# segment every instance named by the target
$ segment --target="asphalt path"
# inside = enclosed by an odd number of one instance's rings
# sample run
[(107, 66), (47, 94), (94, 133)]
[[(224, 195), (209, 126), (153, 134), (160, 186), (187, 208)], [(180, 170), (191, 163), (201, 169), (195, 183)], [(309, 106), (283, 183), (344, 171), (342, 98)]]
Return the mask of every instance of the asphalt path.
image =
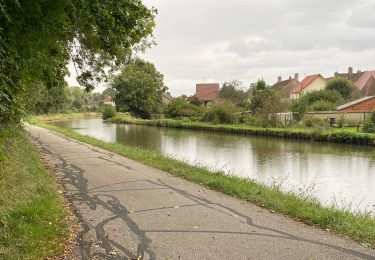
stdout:
[(375, 259), (375, 251), (364, 247), (358, 243), (347, 238), (334, 235), (329, 232), (300, 223), (282, 215), (274, 213), (250, 203), (216, 192), (140, 163), (84, 143), (79, 142), (40, 127), (27, 126), (31, 140), (40, 152), (45, 161), (57, 176), (64, 188), (64, 194), (71, 205), (75, 217), (79, 225), (75, 249), (65, 258), (70, 259)]

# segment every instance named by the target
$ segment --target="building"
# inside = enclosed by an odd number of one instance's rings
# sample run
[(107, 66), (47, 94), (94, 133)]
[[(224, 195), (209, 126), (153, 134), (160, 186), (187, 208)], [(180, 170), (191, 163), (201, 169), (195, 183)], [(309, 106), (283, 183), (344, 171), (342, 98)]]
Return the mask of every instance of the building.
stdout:
[(375, 110), (375, 96), (367, 96), (362, 98), (348, 103), (340, 106), (338, 106), (336, 110), (342, 112), (363, 112)]
[(173, 98), (170, 93), (171, 92), (163, 92), (162, 95), (162, 103), (166, 105), (168, 105), (173, 99)]
[(368, 71), (364, 72), (361, 76), (354, 84), (354, 86), (358, 88), (362, 93), (365, 96), (374, 96), (375, 94), (375, 70), (371, 71)]
[(289, 98), (291, 92), (293, 88), (294, 88), (301, 83), (298, 80), (298, 73), (296, 73), (293, 79), (290, 75), (289, 79), (283, 81), (281, 76), (279, 76), (277, 82), (271, 88), (278, 92), (280, 97), (287, 98)]
[(218, 99), (219, 95), (219, 83), (205, 83), (201, 84), (196, 84), (196, 92), (195, 96), (196, 98), (197, 99), (206, 105), (211, 102), (213, 102)]
[(357, 70), (357, 72), (354, 72), (352, 67), (349, 67), (347, 73), (342, 73), (336, 72), (334, 73), (334, 77), (326, 79), (328, 80), (339, 77), (343, 77), (348, 79), (354, 83), (358, 81), (357, 80), (366, 72), (362, 72), (361, 70)]
[(323, 89), (325, 88), (327, 83), (326, 82), (325, 78), (320, 74), (313, 74), (315, 75), (306, 76), (302, 82), (292, 89), (290, 96), (291, 99), (298, 99), (300, 98), (307, 93), (314, 91), (318, 91)]
[(108, 96), (104, 98), (103, 101), (103, 105), (110, 105), (115, 106), (115, 104), (111, 96)]

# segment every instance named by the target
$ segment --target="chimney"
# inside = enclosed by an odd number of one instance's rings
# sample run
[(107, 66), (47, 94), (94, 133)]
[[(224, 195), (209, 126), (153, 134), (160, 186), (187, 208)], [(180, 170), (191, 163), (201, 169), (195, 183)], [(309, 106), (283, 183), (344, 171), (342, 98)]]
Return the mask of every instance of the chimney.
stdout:
[(293, 77), (289, 76), (289, 80), (293, 79), (291, 78)]
[(278, 82), (281, 82), (282, 81), (282, 77), (280, 76), (278, 76)]
[(357, 74), (361, 73), (361, 70), (357, 70)]
[(339, 75), (340, 74), (336, 71), (334, 74), (334, 77), (338, 77)]
[(296, 73), (295, 74), (294, 78), (298, 81), (299, 75), (300, 74)]
[(350, 67), (348, 69), (348, 76), (350, 79), (353, 75), (353, 69), (354, 68)]

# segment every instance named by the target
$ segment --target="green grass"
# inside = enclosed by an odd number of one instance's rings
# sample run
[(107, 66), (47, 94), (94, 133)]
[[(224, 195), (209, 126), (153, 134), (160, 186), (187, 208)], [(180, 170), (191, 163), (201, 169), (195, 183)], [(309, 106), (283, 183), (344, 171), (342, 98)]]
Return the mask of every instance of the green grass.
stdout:
[(58, 121), (69, 120), (80, 119), (97, 118), (101, 118), (101, 113), (89, 112), (87, 113), (77, 113), (57, 114), (47, 114), (35, 116), (38, 120), (45, 121)]
[(63, 253), (64, 249), (64, 243), (69, 236), (69, 228), (66, 221), (67, 211), (63, 206), (63, 202), (58, 190), (55, 180), (43, 166), (39, 158), (37, 153), (30, 143), (23, 129), (19, 125), (9, 129), (0, 131), (0, 139), (6, 135), (6, 139), (2, 146), (0, 144), (0, 153), (6, 152), (8, 159), (0, 165), (0, 259), (41, 259)]
[(46, 124), (46, 123), (35, 121), (33, 123), (37, 125), (57, 132), (72, 138), (107, 150), (154, 167), (174, 175), (224, 193), (256, 204), (266, 208), (289, 216), (294, 219), (316, 226), (334, 231), (335, 233), (345, 235), (361, 242), (375, 246), (375, 218), (368, 214), (360, 213), (355, 213), (330, 207), (324, 207), (318, 202), (311, 198), (303, 198), (291, 193), (285, 193), (276, 188), (270, 188), (266, 186), (250, 180), (224, 174), (223, 172), (215, 172), (205, 168), (193, 166), (183, 162), (157, 154), (153, 152), (123, 145), (115, 143), (108, 143), (89, 136), (82, 135), (74, 131)]
[(108, 120), (108, 122), (133, 124), (153, 126), (173, 128), (181, 128), (185, 129), (222, 132), (244, 135), (252, 135), (274, 137), (320, 141), (340, 143), (357, 144), (375, 146), (375, 134), (362, 133), (353, 131), (353, 128), (345, 129), (329, 129), (325, 131), (319, 131), (309, 128), (265, 128), (255, 127), (244, 124), (215, 124), (197, 121), (191, 121), (187, 119), (178, 120), (170, 119), (146, 120), (132, 118), (128, 116), (124, 116), (120, 115)]

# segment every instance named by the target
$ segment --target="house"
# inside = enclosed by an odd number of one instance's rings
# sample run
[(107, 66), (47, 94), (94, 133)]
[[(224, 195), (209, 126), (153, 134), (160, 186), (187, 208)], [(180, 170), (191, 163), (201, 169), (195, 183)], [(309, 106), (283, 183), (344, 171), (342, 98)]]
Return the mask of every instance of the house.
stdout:
[(168, 105), (173, 99), (173, 98), (170, 93), (171, 92), (163, 92), (162, 95), (162, 103), (166, 105)]
[(293, 99), (298, 99), (300, 98), (307, 93), (324, 89), (325, 88), (327, 83), (326, 82), (325, 78), (320, 74), (313, 74), (315, 75), (310, 75), (305, 77), (303, 81), (299, 83), (296, 87), (293, 88), (290, 94), (290, 98)]
[(367, 96), (340, 106), (338, 106), (336, 110), (342, 112), (363, 112), (375, 110), (375, 96)]
[(115, 104), (111, 96), (108, 96), (104, 98), (103, 101), (103, 105), (110, 105), (115, 106)]
[(272, 86), (272, 90), (273, 89), (279, 93), (280, 97), (287, 98), (289, 97), (292, 90), (295, 87), (300, 83), (298, 80), (298, 73), (296, 73), (293, 79), (290, 75), (289, 79), (283, 81), (281, 76), (279, 76), (277, 82)]
[(368, 71), (364, 72), (361, 76), (354, 84), (354, 86), (358, 88), (362, 93), (365, 96), (374, 96), (375, 94), (375, 70), (371, 71)]
[(219, 83), (205, 83), (201, 84), (196, 84), (196, 91), (195, 98), (204, 103), (204, 105), (206, 105), (211, 102), (214, 102), (219, 96)]
[(354, 83), (366, 72), (362, 72), (361, 70), (357, 70), (357, 72), (355, 72), (353, 71), (353, 67), (349, 67), (347, 73), (342, 73), (336, 72), (334, 73), (334, 77), (326, 79), (328, 80), (339, 77), (343, 77), (346, 78)]

